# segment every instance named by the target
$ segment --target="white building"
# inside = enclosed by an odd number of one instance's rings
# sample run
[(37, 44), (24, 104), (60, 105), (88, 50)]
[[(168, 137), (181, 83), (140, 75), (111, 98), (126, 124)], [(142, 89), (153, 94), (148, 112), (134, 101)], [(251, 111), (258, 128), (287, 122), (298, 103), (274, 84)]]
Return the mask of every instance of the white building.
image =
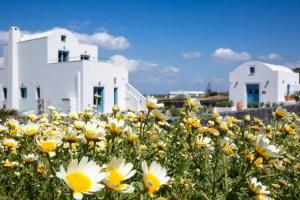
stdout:
[(176, 91), (171, 91), (168, 95), (169, 98), (172, 98), (176, 97), (180, 95), (184, 95), (184, 96), (188, 95), (192, 97), (198, 97), (205, 94), (205, 92), (203, 91), (185, 91), (180, 90)]
[(134, 88), (128, 82), (128, 72), (126, 69), (103, 62), (98, 62), (98, 50), (97, 46), (84, 44), (80, 44), (75, 36), (69, 31), (65, 29), (56, 29), (51, 31), (29, 35), (25, 35), (16, 27), (10, 27), (8, 42), (4, 47), (4, 58), (3, 63), (0, 67), (0, 107), (17, 109), (23, 112), (37, 111), (39, 105), (44, 109), (49, 105), (57, 106), (57, 109), (67, 113), (81, 111), (86, 108), (96, 104), (99, 112), (110, 112), (114, 104), (118, 104), (121, 110), (131, 109), (136, 111), (144, 109), (145, 98)]
[(244, 108), (246, 108), (248, 104), (264, 102), (265, 103), (276, 103), (285, 102), (285, 96), (291, 95), (294, 91), (299, 90), (299, 74), (294, 72), (290, 69), (284, 66), (269, 64), (261, 62), (252, 61), (239, 65), (234, 71), (229, 74), (229, 80), (230, 84), (229, 89), (229, 99), (233, 101), (234, 105), (237, 105), (238, 101), (242, 103)]

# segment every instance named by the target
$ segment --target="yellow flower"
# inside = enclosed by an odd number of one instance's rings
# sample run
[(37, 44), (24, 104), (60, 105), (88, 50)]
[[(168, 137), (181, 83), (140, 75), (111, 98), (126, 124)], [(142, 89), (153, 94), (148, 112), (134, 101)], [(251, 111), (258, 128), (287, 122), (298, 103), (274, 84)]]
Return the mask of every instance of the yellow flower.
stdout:
[(77, 113), (70, 113), (69, 116), (71, 119), (77, 120), (79, 117)]
[(34, 121), (38, 118), (37, 117), (35, 114), (29, 114), (28, 117), (29, 120)]
[(47, 174), (47, 170), (45, 166), (41, 163), (40, 162), (37, 166), (37, 170), (36, 168), (37, 173), (41, 174), (42, 175), (46, 175)]
[(78, 130), (80, 130), (84, 127), (85, 123), (84, 122), (80, 120), (76, 120), (75, 122), (74, 120), (74, 127)]
[(162, 121), (164, 121), (168, 118), (166, 116), (162, 114), (159, 110), (154, 110), (154, 112), (153, 110), (151, 114), (155, 120), (159, 122)]
[(33, 154), (26, 154), (28, 155), (24, 155), (23, 158), (25, 163), (28, 164), (29, 164), (36, 161), (37, 160), (37, 156)]
[(39, 128), (39, 125), (29, 122), (29, 123), (24, 126), (23, 127), (23, 128), (25, 135), (29, 136), (33, 136), (37, 134), (39, 130), (40, 126)]
[(219, 130), (223, 133), (227, 133), (229, 129), (228, 126), (228, 124), (227, 123), (223, 121), (224, 122), (221, 122), (219, 126)]
[(3, 141), (3, 145), (7, 147), (12, 149), (16, 149), (17, 148), (19, 143), (14, 139), (4, 139)]
[(270, 194), (270, 191), (266, 190), (268, 188), (261, 183), (262, 182), (257, 182), (257, 178), (253, 177), (255, 178), (248, 178), (247, 180), (249, 189), (251, 190), (249, 191), (255, 195), (261, 195), (262, 197), (266, 195)]
[(127, 139), (130, 143), (135, 144), (137, 144), (139, 142), (138, 135), (134, 134), (135, 133), (130, 133), (127, 137)]
[(151, 163), (149, 169), (146, 162), (147, 161), (142, 161), (143, 179), (144, 186), (147, 191), (147, 193), (151, 196), (157, 191), (159, 190), (160, 186), (165, 184), (169, 181), (170, 177), (166, 176), (167, 174), (167, 170), (158, 163), (154, 161)]
[(114, 105), (112, 109), (112, 110), (114, 113), (118, 113), (120, 110), (119, 106), (118, 105)]
[(281, 107), (278, 107), (273, 114), (277, 119), (283, 119), (287, 120), (290, 118), (290, 114), (291, 113), (287, 112), (287, 110)]
[(188, 126), (195, 129), (200, 127), (200, 120), (198, 118), (194, 117), (190, 117), (186, 120), (188, 121), (186, 122)]
[(84, 129), (85, 137), (87, 141), (100, 141), (101, 138), (104, 138), (106, 133), (104, 128), (100, 126), (98, 126), (98, 124), (94, 122), (92, 123), (93, 122), (89, 122), (85, 125)]
[(136, 170), (132, 170), (134, 164), (130, 163), (125, 163), (125, 159), (121, 158), (118, 158), (118, 159), (114, 157), (108, 165), (104, 170), (104, 171), (109, 172), (109, 176), (104, 179), (103, 182), (107, 188), (117, 192), (130, 193), (134, 192), (134, 188), (130, 185), (122, 183), (124, 181), (132, 177), (136, 172)]
[(259, 135), (255, 137), (255, 142), (254, 144), (256, 152), (265, 159), (276, 157), (278, 156), (279, 150), (274, 145), (270, 145), (269, 143), (269, 139), (268, 139), (262, 135)]
[(200, 102), (195, 99), (193, 99), (188, 95), (185, 100), (186, 105), (190, 107), (192, 111), (197, 112), (200, 105)]
[(97, 165), (94, 161), (89, 161), (87, 157), (83, 157), (79, 163), (77, 159), (71, 161), (68, 166), (67, 170), (66, 172), (64, 168), (61, 164), (60, 169), (60, 171), (56, 173), (56, 176), (61, 179), (64, 180), (68, 187), (73, 191), (73, 195), (74, 199), (81, 199), (83, 198), (83, 194), (90, 194), (99, 191), (104, 187), (103, 185), (98, 182), (100, 182), (108, 176), (108, 173), (101, 172), (101, 167)]
[(246, 122), (250, 122), (251, 120), (251, 116), (249, 115), (245, 115), (244, 118), (245, 123)]
[(220, 134), (220, 133), (217, 129), (213, 128), (208, 128), (207, 131), (208, 133), (214, 136), (219, 136)]
[(296, 134), (296, 130), (292, 125), (286, 124), (280, 129), (286, 134), (289, 135), (295, 135)]
[(59, 138), (47, 138), (46, 140), (42, 139), (36, 139), (37, 143), (38, 146), (40, 151), (44, 153), (49, 153), (55, 151), (56, 149), (62, 142)]
[(146, 99), (146, 106), (148, 110), (151, 110), (163, 107), (165, 106), (162, 104), (157, 103), (158, 100), (153, 96), (147, 96)]
[(202, 148), (209, 147), (210, 145), (209, 143), (212, 141), (211, 138), (207, 137), (203, 137), (202, 134), (200, 138), (198, 136), (196, 142), (196, 147), (198, 148)]
[(9, 168), (13, 168), (18, 166), (20, 164), (18, 162), (14, 161), (10, 161), (7, 159), (6, 159), (3, 165), (4, 167)]
[(122, 134), (124, 125), (124, 120), (120, 120), (113, 118), (109, 118), (108, 121), (108, 129), (112, 135), (116, 136), (120, 136)]
[(229, 144), (225, 144), (223, 148), (223, 151), (228, 154), (231, 155), (235, 154), (234, 153), (234, 150), (233, 149)]

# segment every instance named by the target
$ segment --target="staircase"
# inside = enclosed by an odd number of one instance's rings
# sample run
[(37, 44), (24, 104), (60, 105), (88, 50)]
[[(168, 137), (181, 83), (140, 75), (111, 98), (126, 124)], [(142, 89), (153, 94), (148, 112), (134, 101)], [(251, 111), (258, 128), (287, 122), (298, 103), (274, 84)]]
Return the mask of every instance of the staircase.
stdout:
[(126, 97), (125, 95), (126, 105), (127, 109), (134, 110), (132, 111), (137, 111), (146, 110), (145, 101), (146, 103), (146, 98), (131, 85), (128, 83), (126, 83)]

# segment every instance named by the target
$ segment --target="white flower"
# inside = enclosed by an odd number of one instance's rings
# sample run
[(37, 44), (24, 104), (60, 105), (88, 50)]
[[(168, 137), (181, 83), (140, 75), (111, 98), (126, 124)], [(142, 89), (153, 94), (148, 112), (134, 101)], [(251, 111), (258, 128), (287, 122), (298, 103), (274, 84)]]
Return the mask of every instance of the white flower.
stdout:
[(89, 122), (85, 125), (84, 130), (85, 134), (85, 138), (90, 141), (99, 141), (100, 139), (105, 137), (106, 133), (104, 128), (99, 126), (98, 125), (97, 123), (93, 122)]
[(143, 178), (144, 186), (146, 189), (148, 193), (148, 194), (152, 196), (154, 192), (158, 191), (161, 185), (165, 184), (169, 181), (170, 177), (165, 175), (167, 174), (166, 168), (163, 167), (158, 163), (154, 161), (151, 163), (149, 169), (146, 162), (147, 161), (142, 161)]
[(74, 127), (79, 130), (80, 130), (84, 127), (85, 123), (85, 122), (80, 120), (76, 120), (75, 122), (74, 120)]
[(119, 136), (123, 131), (124, 124), (124, 120), (119, 119), (121, 120), (119, 120), (115, 118), (109, 118), (108, 121), (108, 129), (112, 135)]
[(262, 135), (259, 135), (255, 137), (255, 142), (254, 144), (256, 152), (260, 154), (260, 156), (261, 156), (266, 159), (271, 158), (273, 158), (278, 157), (279, 151), (280, 150), (276, 148), (276, 146), (268, 144), (270, 143), (269, 139)]
[(128, 193), (132, 193), (135, 189), (130, 185), (122, 183), (122, 181), (126, 180), (132, 177), (136, 172), (136, 170), (132, 170), (134, 164), (130, 163), (125, 163), (125, 159), (121, 158), (118, 158), (118, 159), (114, 157), (108, 165), (105, 170), (106, 171), (110, 173), (108, 177), (107, 178), (103, 180), (103, 182), (108, 188), (118, 192)]
[(146, 107), (149, 109), (147, 110), (151, 110), (163, 107), (165, 106), (161, 103), (160, 104), (156, 102), (159, 101), (153, 96), (147, 96), (146, 99)]
[(249, 188), (251, 192), (257, 195), (266, 195), (270, 194), (270, 191), (266, 190), (268, 188), (261, 183), (262, 182), (257, 182), (257, 178), (253, 177), (255, 178), (249, 178), (247, 179), (248, 185)]
[(56, 173), (56, 177), (63, 179), (69, 188), (74, 192), (73, 195), (74, 199), (81, 199), (83, 198), (83, 194), (90, 194), (99, 191), (105, 186), (99, 183), (100, 182), (108, 176), (108, 173), (101, 172), (101, 167), (97, 165), (94, 161), (88, 161), (88, 157), (83, 157), (79, 163), (77, 159), (71, 161), (69, 164), (66, 172), (63, 166), (61, 164), (60, 169), (60, 171)]
[(31, 122), (27, 123), (24, 127), (23, 125), (22, 128), (24, 131), (25, 135), (30, 136), (32, 136), (38, 133), (40, 127), (38, 126), (40, 125)]
[(205, 147), (209, 147), (211, 146), (210, 143), (212, 140), (211, 138), (207, 137), (203, 137), (203, 136), (202, 134), (200, 138), (198, 137), (196, 142), (196, 146), (199, 148)]
[(19, 144), (18, 141), (17, 141), (14, 139), (8, 138), (10, 139), (4, 139), (3, 141), (3, 145), (9, 147), (7, 148), (12, 148), (13, 149), (17, 148)]

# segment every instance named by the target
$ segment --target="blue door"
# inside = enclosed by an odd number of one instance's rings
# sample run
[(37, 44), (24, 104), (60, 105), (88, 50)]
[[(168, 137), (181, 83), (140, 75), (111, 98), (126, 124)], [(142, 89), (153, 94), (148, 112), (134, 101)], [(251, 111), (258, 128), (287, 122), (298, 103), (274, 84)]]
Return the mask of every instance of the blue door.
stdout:
[(248, 105), (250, 104), (257, 103), (258, 105), (259, 101), (259, 84), (248, 84), (246, 85), (247, 95), (247, 101)]
[(94, 87), (93, 94), (94, 98), (93, 96), (93, 102), (96, 107), (96, 109), (98, 112), (102, 112), (103, 114), (104, 108), (104, 87)]

